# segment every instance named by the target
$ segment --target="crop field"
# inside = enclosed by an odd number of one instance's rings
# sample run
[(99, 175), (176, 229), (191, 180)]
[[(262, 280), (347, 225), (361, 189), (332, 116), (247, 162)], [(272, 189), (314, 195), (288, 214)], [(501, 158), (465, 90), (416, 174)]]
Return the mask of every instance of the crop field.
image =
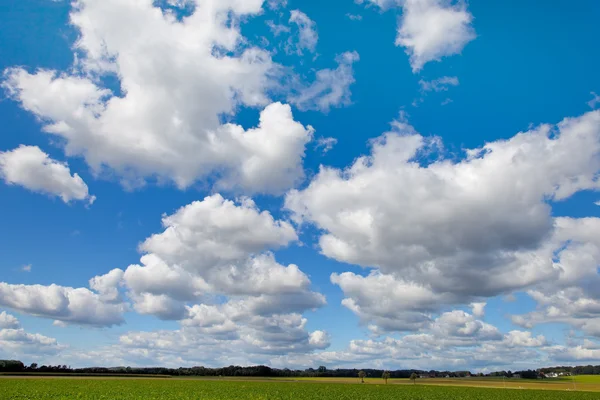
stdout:
[(356, 400), (526, 400), (598, 400), (598, 393), (589, 392), (505, 389), (427, 385), (369, 383), (365, 384), (347, 384), (327, 382), (318, 383), (306, 382), (212, 380), (144, 379), (36, 378), (1, 378), (0, 383), (0, 399), (21, 400), (70, 400), (74, 399), (91, 400), (241, 400)]

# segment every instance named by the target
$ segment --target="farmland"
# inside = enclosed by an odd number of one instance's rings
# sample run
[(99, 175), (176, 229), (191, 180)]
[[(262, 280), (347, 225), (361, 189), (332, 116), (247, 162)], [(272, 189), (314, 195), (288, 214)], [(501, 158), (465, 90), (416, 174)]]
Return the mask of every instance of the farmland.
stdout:
[[(453, 386), (421, 384), (414, 385), (403, 381), (396, 381), (386, 385), (379, 381), (370, 380), (365, 384), (346, 384), (326, 381), (312, 382), (254, 381), (190, 379), (137, 379), (41, 378), (0, 378), (0, 399), (21, 400), (42, 400), (46, 399), (61, 400), (73, 399), (90, 400), (94, 399), (119, 400), (143, 399), (148, 400), (190, 400), (194, 399), (211, 400), (233, 400), (244, 399), (255, 400), (304, 399), (351, 400), (357, 399), (400, 400), (501, 400), (589, 400), (598, 400), (598, 393), (566, 390), (528, 390)], [(556, 389), (564, 382), (556, 382)]]

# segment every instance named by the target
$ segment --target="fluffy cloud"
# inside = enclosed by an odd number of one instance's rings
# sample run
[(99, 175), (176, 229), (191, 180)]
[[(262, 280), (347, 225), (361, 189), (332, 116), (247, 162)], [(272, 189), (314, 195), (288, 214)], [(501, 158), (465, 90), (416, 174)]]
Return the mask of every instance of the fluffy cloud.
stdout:
[(467, 43), (473, 40), (476, 36), (472, 25), (473, 17), (467, 9), (467, 3), (461, 0), (455, 2), (450, 0), (359, 0), (358, 3), (368, 3), (376, 5), (383, 9), (387, 9), (394, 6), (402, 6), (402, 14), (399, 23), (396, 41), (396, 45), (404, 47), (410, 58), (410, 63), (414, 73), (420, 71), (426, 63), (440, 60), (444, 57), (460, 53)]
[(173, 331), (145, 332), (131, 332), (121, 337), (118, 351), (129, 357), (136, 363), (160, 362), (177, 364), (185, 361), (172, 359), (173, 355), (185, 352), (187, 359), (209, 365), (229, 362), (242, 354), (246, 356), (240, 363), (261, 362), (270, 354), (303, 353), (325, 348), (329, 345), (329, 336), (323, 331), (308, 332), (305, 327), (307, 320), (300, 314), (321, 307), (326, 303), (324, 295), (310, 291), (310, 279), (295, 265), (282, 266), (269, 250), (285, 246), (299, 238), (289, 222), (274, 219), (269, 212), (259, 210), (251, 199), (244, 198), (237, 202), (230, 201), (217, 194), (192, 203), (163, 218), (164, 231), (148, 238), (139, 246), (143, 253), (140, 265), (132, 265), (120, 273), (114, 271), (108, 274), (112, 277), (122, 276), (122, 283), (106, 277), (94, 278), (94, 287), (100, 292), (115, 297), (115, 287), (124, 285), (137, 313), (154, 315), (162, 319), (179, 320), (180, 329)]
[(272, 360), (273, 364), (282, 367), (286, 366), (309, 367), (316, 364), (337, 367), (363, 368), (367, 365), (382, 368), (400, 368), (445, 369), (458, 370), (468, 368), (475, 368), (479, 370), (495, 370), (522, 364), (524, 368), (533, 367), (546, 357), (547, 343), (543, 336), (533, 337), (530, 332), (520, 331), (512, 331), (504, 335), (495, 327), (478, 319), (473, 315), (457, 309), (443, 314), (415, 333), (405, 335), (400, 338), (385, 337), (379, 340), (352, 340), (346, 349), (339, 351), (329, 351), (317, 352), (308, 356), (291, 354), (277, 357)]
[[(80, 36), (74, 47), (77, 53), (75, 69), (82, 73), (70, 74), (44, 70), (30, 73), (21, 68), (7, 69), (3, 86), (13, 98), (45, 123), (44, 130), (63, 139), (67, 156), (81, 155), (97, 174), (107, 170), (117, 172), (127, 186), (140, 185), (147, 178), (173, 182), (180, 188), (188, 187), (200, 178), (213, 178), (219, 188), (246, 192), (277, 193), (288, 188), (303, 177), (302, 162), (305, 145), (312, 137), (312, 128), (306, 128), (293, 119), (289, 106), (276, 103), (270, 105), (266, 93), (278, 81), (272, 77), (280, 68), (271, 61), (270, 54), (256, 47), (249, 46), (240, 33), (239, 24), (241, 18), (261, 13), (263, 0), (237, 1), (210, 0), (197, 3), (189, 16), (180, 20), (170, 11), (150, 2), (111, 0), (79, 0), (74, 3), (70, 18)], [(245, 130), (239, 125), (221, 123), (222, 117), (229, 118), (241, 106), (264, 107), (258, 128)], [(119, 76), (119, 90), (102, 87), (97, 76)]]
[(122, 303), (107, 303), (102, 300), (101, 296), (85, 288), (74, 288), (55, 285), (46, 286), (38, 285), (14, 285), (0, 282), (0, 305), (11, 308), (19, 312), (30, 314), (36, 316), (53, 319), (73, 324), (97, 326), (111, 326), (120, 324), (124, 321), (122, 315), (126, 308)]
[[(230, 302), (221, 306), (209, 305), (196, 305), (190, 308), (190, 317), (183, 321), (180, 329), (173, 331), (141, 332), (130, 332), (120, 337), (118, 348), (120, 353), (130, 355), (139, 362), (147, 363), (156, 360), (168, 361), (172, 355), (185, 355), (178, 362), (198, 361), (205, 365), (219, 366), (233, 363), (244, 364), (267, 363), (270, 357), (286, 354), (302, 354), (329, 347), (329, 335), (322, 331), (307, 332), (305, 328), (307, 320), (298, 314), (260, 316), (247, 313), (243, 306), (236, 302)], [(141, 351), (147, 360), (141, 361), (135, 354)]]
[[(254, 362), (262, 362), (266, 354), (281, 354), (289, 352), (307, 352), (327, 347), (329, 343), (328, 335), (322, 331), (309, 332), (305, 329), (306, 321), (300, 314), (326, 305), (326, 300), (322, 294), (310, 291), (310, 279), (294, 264), (286, 266), (279, 264), (270, 250), (285, 246), (299, 238), (290, 222), (274, 219), (269, 212), (259, 210), (251, 199), (245, 197), (237, 202), (227, 200), (217, 194), (190, 204), (163, 218), (164, 231), (148, 238), (139, 246), (143, 253), (140, 265), (131, 265), (122, 274), (122, 282), (137, 313), (154, 315), (162, 319), (179, 320), (181, 327), (178, 331), (148, 332), (133, 332), (121, 338), (121, 345), (126, 347), (125, 352), (149, 351), (153, 360), (167, 360), (167, 354), (176, 351), (185, 351), (194, 360), (205, 360), (209, 355), (213, 357), (210, 366), (217, 360), (225, 361), (236, 354), (248, 353)], [(113, 293), (102, 286), (103, 292)]]
[(347, 297), (342, 301), (343, 305), (358, 315), (363, 324), (368, 324), (371, 331), (375, 333), (390, 331), (414, 331), (426, 326), (431, 322), (430, 312), (436, 309), (438, 304), (453, 303), (454, 297), (445, 295), (436, 295), (430, 287), (396, 279), (392, 276), (374, 272), (365, 277), (349, 272), (341, 274), (332, 274), (331, 282), (339, 286)]
[[(286, 197), (286, 207), (291, 210), (297, 222), (313, 223), (322, 231), (318, 244), (324, 255), (340, 261), (378, 269), (366, 277), (350, 273), (332, 276), (332, 281), (340, 286), (348, 297), (344, 304), (354, 310), (364, 322), (371, 321), (387, 330), (402, 328), (405, 320), (414, 329), (427, 322), (426, 315), (440, 304), (467, 304), (475, 300), (534, 286), (542, 288), (550, 281), (552, 291), (558, 282), (565, 287), (597, 281), (598, 252), (596, 219), (577, 220), (552, 218), (550, 201), (565, 200), (580, 190), (599, 189), (600, 112), (593, 111), (576, 118), (565, 119), (555, 127), (543, 125), (508, 139), (489, 143), (481, 148), (466, 151), (466, 157), (459, 161), (445, 160), (439, 139), (423, 137), (403, 121), (394, 122), (394, 130), (373, 141), (371, 155), (359, 158), (344, 171), (324, 166), (306, 189), (291, 191)], [(553, 262), (556, 254), (560, 254), (560, 262)], [(400, 319), (398, 313), (411, 312)]]
[(532, 299), (538, 304), (535, 311), (525, 314), (512, 316), (513, 322), (521, 326), (530, 328), (536, 325), (551, 322), (568, 324), (588, 335), (600, 337), (600, 276), (597, 269), (600, 264), (600, 218), (585, 218), (577, 219), (562, 217), (555, 219), (555, 230), (552, 236), (545, 245), (538, 253), (546, 257), (552, 257), (554, 267), (558, 273), (555, 279), (538, 285), (527, 292)]
[(276, 221), (269, 212), (259, 210), (251, 199), (245, 198), (238, 204), (225, 199), (217, 194), (183, 207), (172, 215), (163, 217), (164, 232), (151, 236), (139, 246), (142, 251), (154, 254), (170, 264), (175, 264), (189, 270), (202, 271), (245, 259), (251, 254), (259, 253), (267, 249), (277, 249), (297, 240), (297, 235), (291, 224), (285, 221)]
[(511, 347), (539, 347), (543, 346), (547, 344), (546, 338), (542, 335), (538, 335), (537, 337), (533, 337), (532, 333), (528, 331), (520, 331), (514, 330), (505, 335), (504, 344), (505, 344)]
[(0, 313), (0, 329), (16, 329), (20, 327), (20, 325), (18, 319), (11, 315), (6, 313), (7, 312), (4, 312)]
[(483, 317), (485, 314), (485, 308), (487, 304), (486, 302), (480, 302), (478, 303), (473, 303), (471, 304), (472, 312), (473, 315), (479, 318)]
[(85, 201), (91, 204), (96, 199), (88, 193), (88, 187), (78, 174), (71, 175), (68, 165), (52, 159), (38, 147), (22, 145), (12, 151), (0, 152), (0, 176), (7, 184), (22, 186), (32, 191), (59, 197), (66, 203), (74, 200)]
[(587, 361), (594, 362), (600, 359), (600, 348), (596, 345), (591, 348), (587, 346), (581, 345), (573, 347), (563, 346), (559, 345), (557, 346), (553, 346), (547, 350), (552, 358), (558, 361), (562, 362), (581, 363)]
[(291, 45), (295, 48), (298, 54), (302, 55), (304, 49), (314, 53), (318, 40), (318, 34), (316, 30), (316, 23), (312, 20), (304, 13), (299, 10), (291, 10), (289, 23), (297, 26), (298, 30), (298, 39), (296, 43), (292, 41)]
[(308, 86), (300, 85), (295, 88), (294, 93), (287, 100), (302, 110), (318, 110), (326, 112), (332, 107), (349, 104), (351, 95), (350, 87), (355, 81), (354, 77), (353, 64), (360, 59), (358, 52), (346, 52), (336, 57), (336, 61), (339, 66), (335, 69), (325, 69), (317, 71), (315, 81)]
[(57, 343), (56, 339), (51, 338), (38, 334), (32, 334), (27, 332), (21, 328), (18, 320), (12, 315), (2, 312), (0, 315), (0, 355), (3, 357), (9, 357), (20, 356), (24, 354), (33, 355), (37, 355), (54, 354), (66, 348), (66, 347)]
[(99, 293), (100, 297), (103, 301), (112, 302), (118, 302), (120, 299), (120, 295), (118, 289), (118, 285), (123, 277), (123, 271), (119, 269), (114, 269), (106, 274), (101, 276), (97, 276), (93, 278), (89, 281), (89, 285), (91, 289)]
[(410, 63), (414, 73), (418, 71), (429, 61), (439, 61), (442, 57), (460, 53), (466, 44), (475, 38), (475, 34), (471, 25), (473, 17), (467, 10), (466, 3), (460, 1), (454, 4), (447, 0), (405, 0), (403, 6), (403, 14), (401, 18), (396, 44), (405, 48), (407, 53), (410, 57)]

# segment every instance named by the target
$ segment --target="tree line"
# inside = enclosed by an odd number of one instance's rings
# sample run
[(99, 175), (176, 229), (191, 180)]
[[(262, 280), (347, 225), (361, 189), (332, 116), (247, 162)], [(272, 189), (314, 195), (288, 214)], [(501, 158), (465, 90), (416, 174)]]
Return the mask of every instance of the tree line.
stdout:
[(204, 376), (253, 377), (359, 377), (359, 373), (364, 373), (363, 377), (392, 378), (410, 378), (411, 376), (421, 378), (460, 378), (476, 376), (508, 377), (506, 378), (519, 377), (525, 379), (538, 379), (551, 372), (581, 375), (600, 375), (600, 366), (552, 367), (535, 370), (513, 371), (499, 371), (486, 374), (473, 374), (469, 371), (441, 371), (433, 370), (427, 371), (414, 369), (394, 370), (370, 369), (328, 369), (323, 366), (301, 370), (283, 369), (272, 368), (264, 365), (243, 367), (233, 365), (221, 368), (210, 368), (199, 366), (188, 368), (138, 367), (115, 367), (111, 368), (101, 367), (75, 368), (65, 365), (39, 365), (35, 363), (28, 366), (18, 360), (0, 360), (0, 372), (11, 373), (54, 373), (132, 375)]

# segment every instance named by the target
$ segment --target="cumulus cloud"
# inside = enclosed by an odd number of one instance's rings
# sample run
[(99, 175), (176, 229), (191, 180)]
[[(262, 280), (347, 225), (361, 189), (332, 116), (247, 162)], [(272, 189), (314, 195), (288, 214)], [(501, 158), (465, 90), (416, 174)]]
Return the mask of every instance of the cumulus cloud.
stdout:
[(478, 318), (482, 318), (485, 314), (485, 308), (487, 304), (486, 302), (479, 302), (477, 303), (471, 303), (472, 314)]
[[(350, 273), (332, 275), (332, 280), (347, 294), (345, 305), (354, 310), (364, 322), (371, 321), (387, 330), (414, 329), (427, 322), (427, 311), (438, 309), (440, 304), (468, 304), (479, 299), (551, 282), (565, 286), (597, 281), (597, 240), (592, 236), (598, 227), (596, 219), (577, 220), (552, 218), (550, 202), (563, 200), (580, 191), (599, 189), (600, 112), (593, 111), (576, 118), (565, 119), (556, 126), (543, 125), (505, 140), (491, 142), (478, 149), (466, 150), (466, 156), (458, 161), (446, 159), (439, 139), (423, 137), (404, 121), (395, 121), (392, 131), (373, 141), (371, 155), (360, 157), (344, 171), (324, 166), (306, 189), (289, 191), (285, 203), (298, 223), (312, 223), (320, 229), (319, 246), (323, 254), (339, 261), (376, 269), (366, 277)], [(560, 254), (560, 262), (554, 262), (555, 255)], [(397, 313), (409, 311), (402, 319)]]
[(306, 14), (299, 10), (291, 10), (289, 23), (295, 25), (298, 30), (298, 37), (297, 42), (291, 38), (290, 44), (295, 50), (296, 54), (302, 55), (304, 49), (314, 54), (318, 40), (318, 34), (316, 28), (316, 23), (307, 16)]
[[(83, 156), (96, 174), (104, 172), (117, 173), (128, 187), (140, 185), (147, 179), (171, 182), (184, 189), (199, 179), (213, 178), (218, 188), (246, 192), (277, 193), (290, 187), (303, 177), (302, 160), (306, 143), (312, 139), (312, 129), (294, 121), (289, 106), (271, 102), (265, 93), (279, 83), (275, 76), (282, 69), (273, 63), (268, 52), (248, 45), (240, 33), (240, 19), (261, 13), (263, 0), (235, 1), (210, 0), (197, 3), (186, 18), (179, 20), (168, 10), (161, 10), (157, 4), (128, 0), (81, 0), (74, 3), (69, 19), (81, 35), (75, 45), (76, 56), (75, 73), (41, 70), (31, 73), (21, 68), (7, 69), (3, 85), (10, 96), (43, 121), (45, 131), (63, 139), (67, 156)], [(230, 118), (241, 106), (264, 107), (258, 128), (246, 130), (236, 124), (222, 124), (222, 120)], [(118, 76), (119, 92), (102, 86), (99, 76)]]
[(461, 0), (456, 1), (446, 0), (360, 0), (359, 3), (373, 4), (385, 10), (394, 7), (402, 7), (402, 16), (400, 17), (396, 41), (396, 45), (403, 47), (410, 58), (410, 62), (413, 72), (419, 72), (427, 62), (439, 61), (444, 57), (460, 53), (465, 46), (476, 37), (475, 32), (472, 26), (473, 16), (467, 9), (467, 3)]
[(18, 329), (20, 326), (18, 319), (12, 315), (5, 313), (7, 312), (3, 312), (1, 313), (0, 314), (0, 329)]
[(296, 87), (293, 94), (288, 97), (288, 101), (293, 104), (301, 110), (317, 110), (325, 112), (329, 111), (331, 107), (337, 107), (350, 104), (351, 98), (350, 86), (355, 82), (353, 64), (360, 59), (359, 54), (355, 52), (346, 52), (336, 57), (336, 61), (339, 66), (335, 69), (323, 69), (316, 72), (316, 80), (309, 85), (300, 84)]
[(115, 304), (103, 302), (101, 296), (85, 288), (78, 288), (64, 287), (53, 284), (49, 286), (35, 285), (16, 285), (0, 282), (0, 306), (8, 307), (19, 312), (57, 320), (72, 324), (98, 326), (111, 326), (120, 324), (124, 322), (122, 314), (126, 311), (126, 307), (120, 303)]
[(8, 185), (18, 185), (32, 191), (59, 197), (66, 203), (73, 201), (85, 201), (91, 204), (95, 201), (95, 196), (91, 196), (88, 191), (88, 187), (78, 174), (71, 175), (71, 171), (66, 163), (62, 163), (51, 158), (38, 147), (22, 145), (12, 151), (0, 152), (0, 176)]
[(556, 360), (562, 362), (580, 363), (587, 361), (596, 361), (600, 359), (600, 348), (596, 347), (592, 348), (582, 345), (571, 347), (558, 345), (556, 346), (552, 346), (548, 351), (551, 357)]
[[(180, 357), (174, 364), (192, 360), (210, 366), (226, 365), (234, 362), (238, 364), (253, 364), (268, 363), (269, 358), (285, 354), (305, 354), (329, 347), (329, 335), (322, 331), (308, 332), (305, 327), (307, 320), (297, 313), (263, 316), (249, 314), (241, 304), (234, 301), (221, 305), (196, 305), (190, 308), (189, 318), (181, 322), (181, 328), (173, 331), (139, 332), (130, 332), (121, 336), (118, 348), (119, 354), (128, 354), (139, 362), (153, 363), (149, 360), (173, 361), (172, 356)], [(142, 361), (135, 354), (141, 350), (147, 359)]]
[(251, 254), (259, 253), (267, 249), (275, 249), (285, 246), (298, 239), (295, 229), (289, 222), (277, 220), (267, 211), (260, 211), (254, 202), (248, 198), (243, 198), (239, 204), (225, 199), (220, 195), (216, 194), (181, 208), (172, 215), (163, 217), (164, 231), (151, 236), (139, 246), (142, 251), (154, 254), (167, 262), (191, 270), (201, 271), (247, 258)]
[(414, 73), (422, 69), (425, 64), (431, 61), (438, 61), (443, 57), (460, 53), (467, 43), (475, 39), (475, 33), (472, 27), (473, 16), (469, 13), (465, 2), (459, 1), (454, 4), (446, 0), (405, 0), (403, 4), (403, 14), (401, 18), (396, 40), (396, 44), (405, 48), (407, 53), (410, 57), (410, 63)]
[(455, 370), (474, 368), (478, 370), (512, 368), (521, 363), (524, 368), (536, 366), (546, 356), (547, 340), (542, 336), (535, 337), (528, 331), (512, 331), (504, 335), (494, 326), (477, 319), (474, 315), (458, 310), (453, 310), (442, 314), (417, 332), (405, 335), (399, 338), (386, 337), (376, 340), (352, 340), (346, 349), (335, 351), (327, 351), (317, 352), (308, 356), (291, 354), (277, 357), (272, 360), (273, 364), (282, 367), (286, 366), (307, 367), (315, 364), (333, 367), (362, 368), (366, 365), (389, 369), (396, 368), (448, 369)]
[(66, 348), (58, 343), (55, 339), (38, 334), (32, 334), (27, 332), (21, 328), (18, 319), (3, 311), (0, 315), (0, 355), (4, 357), (11, 357), (20, 356), (24, 354), (37, 356), (48, 354), (54, 354)]
[(536, 310), (529, 313), (512, 316), (513, 322), (518, 325), (529, 328), (539, 324), (548, 323), (563, 323), (568, 324), (590, 336), (600, 337), (600, 276), (597, 269), (600, 264), (600, 218), (584, 218), (578, 219), (562, 217), (555, 219), (555, 231), (544, 247), (539, 253), (546, 257), (552, 257), (554, 268), (558, 273), (555, 279), (542, 283), (527, 291), (528, 295), (537, 303)]
[[(234, 202), (216, 194), (184, 206), (172, 214), (163, 216), (164, 230), (147, 238), (139, 247), (142, 254), (140, 262), (123, 269), (115, 269), (89, 280), (90, 289), (34, 285), (12, 285), (0, 282), (0, 305), (28, 314), (53, 319), (57, 325), (74, 324), (103, 327), (123, 323), (123, 313), (131, 309), (140, 314), (152, 315), (164, 320), (179, 321), (180, 328), (174, 331), (130, 332), (121, 337), (119, 344), (94, 350), (100, 359), (123, 360), (135, 365), (155, 362), (181, 364), (183, 352), (190, 362), (202, 361), (206, 365), (217, 365), (242, 354), (249, 355), (242, 361), (260, 363), (274, 355), (311, 352), (324, 349), (331, 343), (328, 333), (320, 330), (310, 331), (306, 328), (307, 320), (302, 314), (326, 305), (326, 298), (321, 294), (310, 290), (311, 282), (296, 264), (280, 265), (271, 251), (299, 240), (294, 228), (288, 221), (276, 220), (268, 211), (261, 211), (250, 198), (241, 198)], [(0, 314), (0, 325), (9, 328), (19, 328), (9, 315)], [(107, 357), (107, 352), (116, 352), (120, 356)], [(78, 358), (73, 353), (65, 357)]]
[(114, 269), (106, 274), (101, 276), (97, 276), (93, 278), (89, 281), (89, 285), (91, 289), (96, 291), (100, 296), (102, 300), (110, 302), (118, 302), (120, 299), (120, 295), (118, 290), (118, 286), (123, 277), (123, 271), (119, 269)]
[(272, 251), (299, 240), (294, 228), (288, 221), (276, 220), (268, 211), (261, 211), (250, 198), (242, 198), (235, 202), (216, 194), (182, 207), (174, 213), (163, 217), (164, 230), (151, 236), (139, 245), (143, 254), (138, 265), (131, 265), (123, 271), (117, 270), (91, 281), (92, 287), (110, 300), (118, 297), (118, 287), (123, 286), (137, 313), (157, 316), (162, 319), (179, 321), (180, 329), (173, 331), (145, 332), (130, 332), (122, 337), (119, 346), (123, 353), (135, 358), (139, 351), (147, 352), (151, 360), (169, 362), (169, 354), (185, 352), (190, 360), (201, 361), (208, 366), (241, 354), (249, 354), (245, 361), (263, 362), (265, 355), (293, 352), (309, 352), (329, 346), (329, 337), (326, 332), (306, 330), (306, 319), (301, 316), (304, 312), (322, 307), (327, 303), (323, 294), (311, 291), (309, 278), (294, 264), (285, 266), (278, 263)]

